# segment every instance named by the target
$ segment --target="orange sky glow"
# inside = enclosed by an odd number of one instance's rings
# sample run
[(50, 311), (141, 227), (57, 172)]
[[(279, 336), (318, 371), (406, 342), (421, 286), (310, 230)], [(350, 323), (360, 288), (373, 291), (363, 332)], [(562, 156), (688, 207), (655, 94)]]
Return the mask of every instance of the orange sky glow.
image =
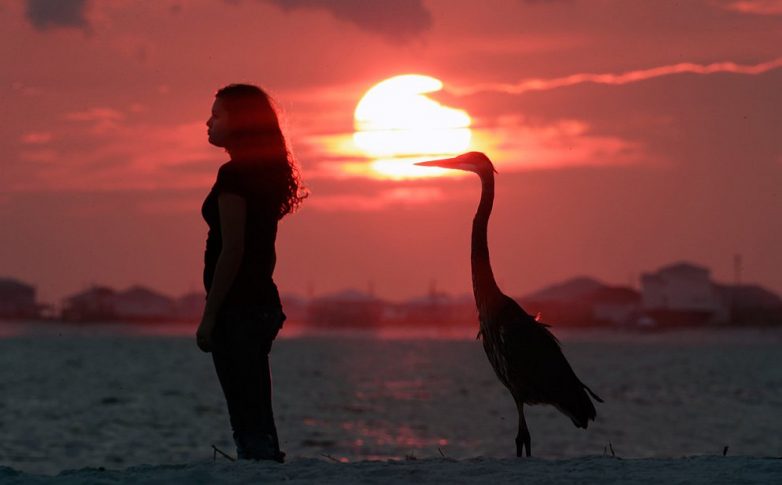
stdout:
[(311, 194), (300, 211), (279, 226), (277, 282), (284, 293), (323, 294), (354, 286), (394, 300), (424, 294), (434, 280), (439, 290), (455, 294), (470, 292), (469, 229), (481, 187), (474, 176), (412, 166), (417, 161), (477, 150), (486, 152), (498, 168), (496, 201), (489, 236), (496, 276), (507, 293), (517, 296), (572, 276), (587, 274), (612, 284), (638, 284), (638, 275), (674, 261), (687, 260), (711, 268), (716, 280), (731, 281), (733, 254), (743, 255), (743, 279), (782, 293), (782, 227), (776, 222), (782, 212), (782, 47), (782, 2), (770, 0), (707, 0), (677, 1), (496, 0), (480, 4), (466, 0), (401, 0), (393, 2), (248, 0), (239, 2), (164, 0), (149, 3), (87, 0), (52, 10), (19, 0), (0, 6), (0, 48), (5, 67), (0, 73), (0, 89), (6, 121), (0, 135), (4, 157), (0, 181), (0, 274), (36, 284), (42, 299), (54, 302), (95, 282), (122, 288), (138, 282), (173, 295), (199, 289), (206, 227), (198, 211), (226, 154), (208, 144), (205, 124), (215, 90), (231, 82), (253, 82), (268, 88), (279, 104), (285, 132)]

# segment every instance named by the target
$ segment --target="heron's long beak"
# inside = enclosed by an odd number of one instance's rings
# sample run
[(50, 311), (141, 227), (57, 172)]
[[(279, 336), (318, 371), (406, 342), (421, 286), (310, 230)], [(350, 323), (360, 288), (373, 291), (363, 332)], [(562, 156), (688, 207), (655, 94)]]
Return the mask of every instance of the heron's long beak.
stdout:
[(464, 169), (464, 166), (467, 161), (465, 155), (461, 155), (456, 157), (440, 159), (415, 163), (415, 165), (429, 167), (437, 167), (451, 169)]

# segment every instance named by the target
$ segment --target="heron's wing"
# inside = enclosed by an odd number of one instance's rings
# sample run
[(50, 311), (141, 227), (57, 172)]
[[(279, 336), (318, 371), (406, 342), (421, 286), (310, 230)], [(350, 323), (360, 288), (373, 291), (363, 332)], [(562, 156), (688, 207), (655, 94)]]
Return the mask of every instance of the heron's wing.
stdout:
[(595, 413), (594, 407), (586, 394), (584, 385), (576, 375), (564, 355), (556, 338), (547, 328), (525, 312), (516, 302), (509, 298), (509, 303), (505, 305), (503, 323), (500, 330), (502, 336), (503, 348), (509, 375), (514, 375), (519, 382), (520, 391), (525, 402), (553, 404), (570, 417), (577, 426), (585, 426), (587, 419), (594, 419)]

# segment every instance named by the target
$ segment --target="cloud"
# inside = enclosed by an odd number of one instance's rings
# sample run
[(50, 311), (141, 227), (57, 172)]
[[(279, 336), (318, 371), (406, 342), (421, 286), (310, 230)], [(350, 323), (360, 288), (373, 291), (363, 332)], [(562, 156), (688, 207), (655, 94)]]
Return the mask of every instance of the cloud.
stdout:
[(442, 190), (436, 187), (400, 187), (381, 191), (374, 195), (352, 194), (327, 195), (312, 198), (308, 203), (315, 209), (325, 211), (334, 211), (338, 212), (351, 211), (364, 212), (382, 210), (392, 206), (425, 204), (445, 198)]
[(351, 23), (364, 30), (378, 34), (390, 40), (406, 40), (427, 31), (432, 26), (432, 15), (424, 6), (422, 0), (395, 0), (391, 2), (385, 2), (361, 0), (263, 0), (287, 11), (306, 9), (326, 10), (337, 19)]
[(44, 92), (42, 88), (35, 86), (28, 85), (22, 82), (16, 81), (11, 84), (11, 87), (14, 92), (19, 94), (23, 96), (36, 96), (40, 95)]
[[(567, 167), (589, 167), (609, 165), (627, 165), (644, 164), (648, 162), (644, 146), (636, 141), (631, 141), (623, 134), (596, 132), (588, 113), (558, 116), (547, 120), (519, 115), (515, 105), (505, 103), (504, 107), (489, 107), (473, 118), (472, 137), (469, 149), (488, 152), (503, 172), (557, 169)], [(306, 130), (298, 132), (292, 140), (296, 155), (302, 165), (307, 179), (335, 179), (356, 178), (382, 180), (407, 178), (410, 173), (402, 169), (396, 178), (390, 170), (376, 170), (376, 159), (362, 152), (355, 144), (352, 132), (321, 133), (319, 125), (315, 123)], [(397, 159), (403, 168), (408, 160), (419, 158), (414, 156)], [(422, 160), (433, 156), (421, 155)]]
[(53, 28), (67, 28), (88, 29), (88, 23), (85, 15), (87, 0), (27, 0), (26, 16), (32, 26), (41, 31)]
[(56, 150), (50, 149), (36, 149), (34, 150), (22, 150), (20, 153), (20, 158), (27, 161), (36, 162), (42, 164), (48, 164), (57, 163), (60, 159), (60, 154)]
[(124, 115), (115, 109), (98, 107), (89, 109), (89, 110), (77, 112), (72, 112), (65, 115), (65, 119), (72, 121), (118, 121), (124, 119)]
[(119, 124), (125, 119), (125, 115), (121, 112), (111, 108), (97, 107), (82, 111), (67, 113), (64, 117), (66, 120), (79, 123), (86, 123), (90, 125), (92, 134), (105, 134), (115, 131), (119, 128)]
[(560, 169), (565, 167), (623, 165), (643, 163), (647, 161), (643, 148), (638, 144), (617, 136), (601, 135), (592, 132), (591, 127), (584, 121), (573, 119), (564, 119), (545, 124), (533, 123), (523, 117), (516, 115), (506, 115), (498, 118), (478, 129), (473, 129), (474, 137), (473, 148), (490, 154), (499, 172)]
[(727, 9), (747, 14), (768, 15), (782, 15), (782, 0), (741, 0), (739, 1), (735, 1), (724, 7)]
[(45, 144), (51, 141), (53, 137), (51, 133), (47, 132), (30, 132), (22, 135), (21, 140), (22, 144), (28, 144), (32, 145), (41, 144)]
[[(58, 190), (74, 191), (87, 190), (100, 192), (124, 190), (179, 189), (202, 189), (207, 187), (217, 168), (222, 155), (204, 142), (204, 126), (201, 121), (171, 125), (140, 123), (128, 123), (118, 111), (106, 108), (70, 114), (68, 118), (82, 122), (66, 124), (49, 133), (29, 133), (23, 136), (29, 139), (19, 152), (19, 159), (26, 161), (24, 174), (4, 181), (8, 189), (15, 192)], [(43, 138), (47, 143), (41, 144)]]
[(468, 87), (451, 87), (447, 89), (459, 95), (468, 95), (483, 92), (497, 92), (509, 94), (520, 94), (531, 91), (543, 91), (586, 83), (617, 85), (632, 83), (669, 75), (687, 73), (699, 74), (730, 73), (750, 75), (761, 74), (782, 67), (782, 57), (773, 60), (753, 65), (743, 65), (728, 61), (709, 64), (705, 65), (687, 62), (645, 69), (630, 71), (618, 74), (610, 73), (579, 73), (557, 78), (524, 80), (517, 83), (491, 83), (479, 84)]

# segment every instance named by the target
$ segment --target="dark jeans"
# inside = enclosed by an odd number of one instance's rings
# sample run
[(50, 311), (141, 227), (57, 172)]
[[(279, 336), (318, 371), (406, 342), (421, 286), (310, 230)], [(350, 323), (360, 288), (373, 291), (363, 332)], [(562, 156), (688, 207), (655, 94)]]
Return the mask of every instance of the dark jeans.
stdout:
[(279, 309), (254, 306), (224, 308), (220, 311), (214, 333), (212, 355), (216, 371), (226, 399), (238, 457), (242, 459), (272, 459), (280, 461), (284, 455), (279, 451), (279, 442), (272, 412), (272, 384), (268, 356), (273, 342), (285, 319), (285, 315)]

